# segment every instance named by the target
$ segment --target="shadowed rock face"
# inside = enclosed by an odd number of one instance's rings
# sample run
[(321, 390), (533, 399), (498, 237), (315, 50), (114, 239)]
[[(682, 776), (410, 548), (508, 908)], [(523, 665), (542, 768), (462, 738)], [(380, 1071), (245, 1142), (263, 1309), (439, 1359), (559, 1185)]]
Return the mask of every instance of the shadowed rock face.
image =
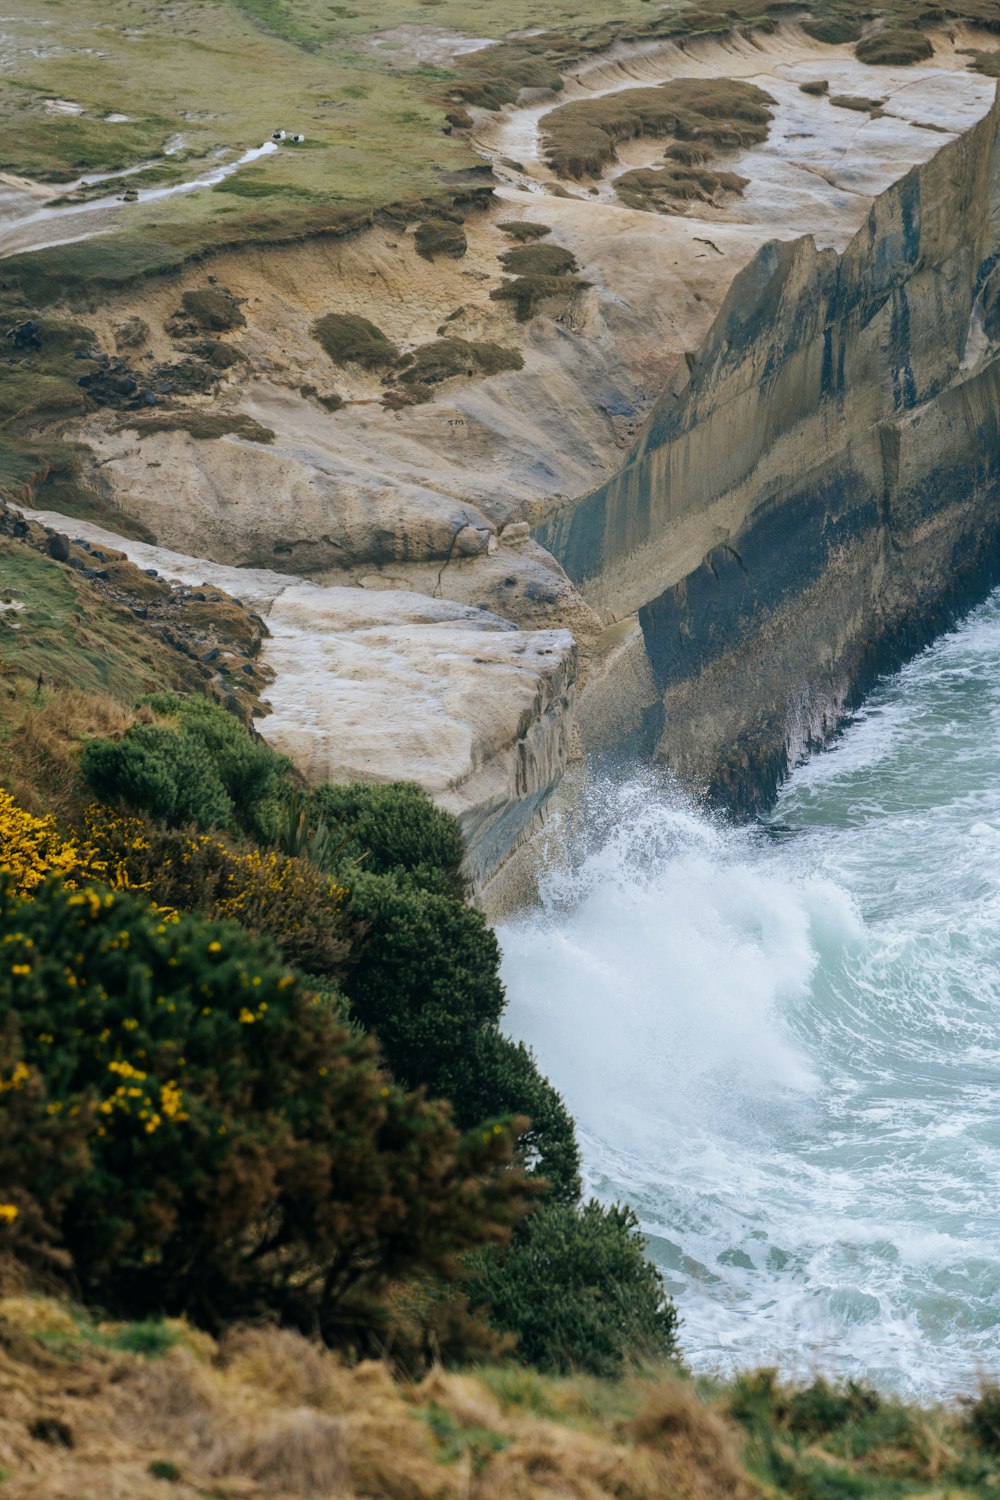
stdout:
[(956, 608), (996, 579), (1000, 558), (1000, 334), (995, 309), (1000, 249), (1000, 111), (996, 106), (978, 125), (880, 196), (843, 254), (817, 250), (811, 238), (765, 246), (734, 282), (702, 349), (659, 401), (631, 460), (614, 479), (535, 530), (591, 604), (613, 619), (637, 611), (646, 671), (636, 673), (632, 715), (650, 747), (689, 785), (749, 810), (772, 795), (781, 776), (810, 743), (822, 739), (873, 674), (926, 642)]

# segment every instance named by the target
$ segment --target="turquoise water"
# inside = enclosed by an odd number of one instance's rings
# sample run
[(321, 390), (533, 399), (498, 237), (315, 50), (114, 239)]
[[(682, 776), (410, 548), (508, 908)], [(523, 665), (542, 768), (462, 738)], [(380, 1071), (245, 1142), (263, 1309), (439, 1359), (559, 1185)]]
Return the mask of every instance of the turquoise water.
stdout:
[(552, 863), (539, 908), (501, 931), (511, 1030), (529, 1041), (579, 1120), (589, 1187), (605, 1199), (625, 1197), (635, 1206), (684, 1319), (683, 1344), (694, 1368), (721, 1370), (766, 1363), (801, 1376), (822, 1368), (924, 1396), (956, 1394), (1000, 1366), (1000, 594), (880, 688), (835, 745), (795, 773), (766, 826), (737, 829), (703, 815), (660, 779), (639, 779), (595, 793), (572, 835), (570, 862)]

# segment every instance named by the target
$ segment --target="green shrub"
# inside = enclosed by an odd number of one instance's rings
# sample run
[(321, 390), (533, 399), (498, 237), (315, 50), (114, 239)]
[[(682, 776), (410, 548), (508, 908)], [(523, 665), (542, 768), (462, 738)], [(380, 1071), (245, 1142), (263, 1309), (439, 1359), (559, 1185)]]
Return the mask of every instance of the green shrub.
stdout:
[(179, 1334), (160, 1319), (147, 1319), (140, 1322), (127, 1323), (113, 1333), (108, 1340), (110, 1347), (128, 1353), (137, 1354), (149, 1359), (161, 1358), (178, 1342)]
[(557, 1092), (538, 1070), (531, 1053), (498, 1030), (506, 997), (499, 977), (499, 950), (493, 933), (479, 912), (460, 899), (461, 839), (455, 819), (435, 807), (421, 790), (407, 783), (373, 786), (355, 784), (317, 787), (309, 811), (314, 829), (319, 821), (344, 884), (352, 887), (348, 917), (355, 925), (353, 961), (343, 970), (342, 983), (353, 1018), (375, 1033), (390, 1070), (406, 1087), (426, 1086), (432, 1095), (450, 1100), (459, 1128), (470, 1129), (483, 1120), (508, 1113), (529, 1117), (532, 1123), (521, 1139), (522, 1159), (560, 1201), (575, 1201), (579, 1193), (579, 1150), (571, 1117)]
[(440, 889), (426, 889), (402, 875), (361, 873), (354, 879), (350, 912), (365, 934), (356, 960), (343, 979), (352, 1012), (368, 1030), (375, 1032), (392, 1074), (409, 1088), (425, 1084), (431, 1093), (450, 1098), (478, 1039), (498, 1024), (504, 1003), (496, 938), (478, 911)]
[(337, 1341), (354, 1337), (378, 1315), (374, 1300), (389, 1282), (417, 1273), (453, 1277), (457, 1253), (502, 1239), (526, 1204), (527, 1184), (510, 1165), (517, 1122), (496, 1122), (460, 1138), (444, 1105), (407, 1093), (377, 1069), (371, 1043), (347, 1033), (329, 1007), (279, 964), (270, 944), (249, 939), (238, 927), (186, 918), (166, 922), (134, 897), (92, 887), (67, 892), (55, 881), (41, 886), (31, 901), (16, 898), (7, 880), (0, 883), (0, 1090), (0, 1165), (8, 1211), (0, 1217), (1, 1241), (35, 1210), (61, 1235), (82, 1293), (122, 1317), (183, 1313), (210, 1328), (271, 1313)]
[(328, 355), (338, 364), (355, 363), (366, 369), (375, 370), (393, 366), (398, 358), (398, 351), (382, 331), (371, 321), (358, 315), (340, 314), (328, 314), (313, 323), (312, 333)]
[(548, 1196), (561, 1203), (575, 1204), (580, 1197), (580, 1153), (573, 1120), (560, 1095), (539, 1070), (532, 1053), (524, 1044), (515, 1042), (494, 1028), (477, 1038), (464, 1070), (447, 1079), (457, 1120), (464, 1125), (499, 1114), (511, 1113), (528, 1117), (532, 1123), (519, 1140), (519, 1153), (526, 1166), (549, 1185)]
[(983, 1381), (977, 1398), (967, 1404), (966, 1426), (981, 1447), (992, 1453), (1000, 1453), (1000, 1385), (989, 1381)]
[(230, 825), (234, 808), (217, 774), (208, 750), (201, 742), (172, 728), (139, 723), (118, 741), (92, 740), (85, 746), (81, 764), (85, 777), (98, 796), (109, 801), (121, 799), (132, 806), (142, 808), (171, 825), (192, 824), (199, 828)]
[(256, 837), (270, 837), (276, 824), (280, 799), (285, 790), (290, 763), (248, 732), (234, 716), (207, 699), (164, 693), (150, 696), (142, 702), (161, 722), (135, 724), (118, 741), (92, 740), (85, 747), (81, 763), (84, 776), (100, 799), (111, 803), (120, 800), (173, 827), (192, 825), (201, 830), (239, 826)]
[(790, 1431), (807, 1436), (823, 1435), (877, 1411), (881, 1400), (876, 1392), (854, 1381), (847, 1382), (843, 1387), (832, 1386), (820, 1376), (809, 1386), (793, 1392), (782, 1413)]
[(456, 820), (449, 814), (437, 808), (420, 788), (405, 781), (374, 786), (357, 782), (344, 785), (324, 784), (312, 793), (311, 808), (314, 819), (322, 822), (332, 836), (336, 829), (340, 839), (333, 838), (339, 858), (347, 862), (362, 862), (365, 871), (379, 875), (402, 871), (432, 879), (441, 878), (457, 892), (461, 890), (459, 872), (464, 849)]
[(328, 979), (340, 973), (349, 954), (348, 924), (344, 907), (349, 892), (305, 858), (286, 855), (277, 850), (236, 850), (215, 836), (159, 828), (146, 818), (116, 816), (109, 808), (89, 808), (86, 820), (87, 845), (96, 858), (93, 867), (115, 888), (137, 891), (164, 909), (198, 913), (212, 919), (234, 919), (250, 934), (270, 936), (288, 965)]
[(468, 1289), (471, 1305), (488, 1304), (493, 1325), (518, 1336), (517, 1352), (524, 1361), (543, 1370), (561, 1373), (581, 1371), (601, 1376), (619, 1375), (628, 1362), (676, 1357), (677, 1316), (655, 1267), (644, 1257), (644, 1243), (632, 1210), (591, 1200), (578, 1210), (563, 1204), (544, 1204), (528, 1217), (507, 1249), (475, 1256)]

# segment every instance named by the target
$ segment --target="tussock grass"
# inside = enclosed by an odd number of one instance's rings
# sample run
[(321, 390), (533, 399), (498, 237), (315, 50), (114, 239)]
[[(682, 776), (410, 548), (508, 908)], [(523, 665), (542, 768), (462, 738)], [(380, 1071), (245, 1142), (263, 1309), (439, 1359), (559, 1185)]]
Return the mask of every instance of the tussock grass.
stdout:
[(181, 301), (184, 315), (199, 328), (205, 331), (228, 331), (245, 326), (246, 320), (236, 299), (221, 289), (206, 287), (186, 290), (182, 293)]
[(571, 252), (559, 245), (535, 243), (517, 246), (502, 253), (498, 258), (504, 270), (513, 275), (554, 277), (578, 270), (577, 262)]
[(855, 56), (861, 61), (872, 66), (895, 65), (909, 65), (933, 57), (933, 47), (927, 36), (914, 29), (889, 27), (862, 38), (855, 47)]
[(312, 329), (313, 335), (334, 362), (340, 364), (355, 363), (368, 370), (383, 369), (395, 365), (399, 357), (397, 348), (373, 322), (359, 315), (345, 314), (328, 314), (315, 322)]
[(244, 413), (225, 413), (186, 409), (165, 410), (153, 417), (129, 417), (125, 425), (132, 427), (141, 437), (172, 431), (183, 431), (196, 440), (209, 440), (231, 435), (248, 442), (273, 443), (275, 432)]
[(734, 173), (679, 165), (659, 168), (638, 169), (622, 174), (615, 182), (616, 195), (629, 208), (679, 215), (692, 202), (716, 204), (728, 193), (741, 194), (749, 179)]
[(741, 80), (681, 78), (656, 87), (628, 89), (619, 93), (574, 101), (551, 112), (544, 120), (544, 146), (548, 161), (559, 176), (577, 178), (599, 175), (607, 164), (616, 159), (616, 143), (640, 137), (669, 137), (706, 144), (718, 151), (759, 143), (767, 138), (773, 100), (764, 91)]
[(972, 65), (974, 70), (983, 75), (996, 78), (1000, 76), (1000, 49), (995, 50), (970, 50), (969, 55), (973, 58)]
[(550, 226), (524, 220), (503, 221), (497, 225), (498, 229), (519, 243), (528, 243), (545, 237), (552, 232)]
[(536, 312), (542, 304), (550, 303), (555, 311), (562, 312), (568, 308), (574, 295), (588, 287), (589, 283), (579, 277), (567, 275), (556, 276), (546, 275), (518, 276), (504, 282), (490, 293), (491, 300), (512, 303), (516, 321), (527, 322)]
[[(367, 1362), (351, 1368), (298, 1334), (263, 1326), (232, 1331), (219, 1343), (181, 1323), (126, 1325), (95, 1323), (80, 1310), (44, 1297), (0, 1298), (0, 1461), (11, 1500), (63, 1500), (80, 1495), (128, 1495), (130, 1500), (189, 1500), (190, 1495), (281, 1496), (283, 1500), (555, 1500), (917, 1500), (980, 1500), (1000, 1483), (995, 1389), (964, 1410), (910, 1406), (849, 1383), (783, 1386), (770, 1370), (749, 1373), (728, 1385), (696, 1384), (670, 1371), (631, 1372), (619, 1380), (544, 1376), (509, 1362), (456, 1373), (436, 1368), (418, 1384), (397, 1383), (386, 1364)], [(74, 1446), (30, 1436), (55, 1416)]]
[(475, 378), (523, 368), (523, 358), (518, 350), (493, 343), (468, 341), (457, 338), (443, 338), (418, 348), (411, 356), (406, 356), (406, 367), (401, 371), (399, 379), (417, 399), (429, 399), (434, 386), (454, 377)]
[(465, 233), (461, 226), (443, 219), (420, 222), (415, 231), (414, 238), (417, 251), (424, 259), (432, 260), (439, 254), (451, 259), (458, 259), (465, 255), (468, 245)]

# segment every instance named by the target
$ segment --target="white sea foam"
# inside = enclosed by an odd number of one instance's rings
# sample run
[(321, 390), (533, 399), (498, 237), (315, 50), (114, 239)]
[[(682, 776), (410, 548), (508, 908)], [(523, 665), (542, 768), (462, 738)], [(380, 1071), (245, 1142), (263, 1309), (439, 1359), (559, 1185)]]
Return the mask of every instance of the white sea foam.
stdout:
[(596, 794), (565, 839), (569, 854), (549, 871), (539, 908), (501, 931), (511, 1030), (529, 1041), (579, 1120), (590, 1184), (601, 1196), (633, 1201), (683, 1313), (685, 1351), (697, 1369), (775, 1363), (798, 1374), (825, 1367), (921, 1394), (954, 1394), (1000, 1363), (1000, 604), (996, 597), (880, 689), (835, 747), (795, 774), (767, 828), (734, 829), (697, 811), (661, 779), (645, 776)]

